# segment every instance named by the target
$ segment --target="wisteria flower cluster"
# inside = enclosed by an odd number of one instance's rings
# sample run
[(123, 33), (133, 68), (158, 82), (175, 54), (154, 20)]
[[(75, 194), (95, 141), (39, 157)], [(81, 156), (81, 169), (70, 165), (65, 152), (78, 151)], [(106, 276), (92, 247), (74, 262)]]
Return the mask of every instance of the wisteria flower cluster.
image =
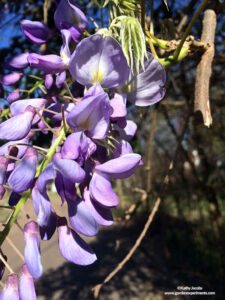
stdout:
[[(92, 236), (97, 234), (100, 226), (110, 226), (113, 222), (111, 209), (119, 204), (118, 198), (111, 185), (111, 178), (122, 179), (131, 176), (142, 163), (141, 156), (133, 152), (130, 142), (138, 126), (131, 120), (127, 120), (126, 102), (128, 101), (138, 106), (148, 106), (160, 101), (165, 93), (165, 71), (159, 62), (149, 53), (145, 59), (144, 68), (138, 73), (130, 69), (119, 42), (111, 36), (96, 34), (83, 38), (83, 34), (88, 24), (85, 14), (70, 0), (60, 0), (54, 15), (56, 29), (50, 29), (39, 21), (22, 20), (21, 25), (23, 33), (32, 43), (40, 45), (60, 34), (62, 38), (62, 47), (59, 55), (51, 54), (25, 53), (16, 55), (4, 63), (5, 68), (16, 71), (0, 78), (2, 86), (13, 85), (19, 82), (24, 75), (23, 70), (28, 67), (35, 68), (42, 71), (46, 94), (42, 98), (20, 99), (20, 91), (16, 89), (8, 95), (7, 99), (12, 117), (0, 123), (0, 139), (5, 142), (0, 148), (0, 198), (4, 195), (6, 186), (12, 190), (8, 205), (14, 206), (29, 193), (32, 197), (34, 210), (37, 216), (37, 221), (29, 221), (24, 228), (25, 247), (24, 252), (25, 261), (18, 286), (18, 278), (16, 274), (10, 274), (0, 298), (2, 300), (27, 299), (32, 300), (36, 298), (33, 280), (40, 278), (43, 272), (40, 251), (40, 240), (49, 240), (57, 228), (60, 253), (65, 259), (79, 265), (89, 265), (96, 261), (96, 254), (79, 235)], [(59, 217), (52, 207), (47, 191), (47, 185), (54, 180), (57, 191), (61, 198), (63, 204), (66, 200), (68, 208), (68, 216)], [(49, 131), (53, 133), (51, 146), (38, 167), (39, 155), (33, 141), (37, 132), (44, 134)], [(65, 96), (65, 86), (69, 94)]]

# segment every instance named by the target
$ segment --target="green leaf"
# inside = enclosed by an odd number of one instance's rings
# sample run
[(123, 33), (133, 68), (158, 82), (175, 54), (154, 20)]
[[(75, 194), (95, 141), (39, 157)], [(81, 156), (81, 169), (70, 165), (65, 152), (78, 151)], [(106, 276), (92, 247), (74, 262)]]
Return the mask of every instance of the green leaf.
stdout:
[(147, 57), (146, 47), (146, 43), (145, 38), (141, 25), (138, 20), (132, 17), (128, 16), (120, 16), (113, 20), (111, 24), (110, 29), (114, 27), (119, 28), (120, 32), (120, 37), (122, 48), (128, 64), (130, 67), (132, 71), (133, 69), (133, 64), (134, 64), (133, 60), (134, 58), (136, 71), (139, 73), (139, 69), (140, 63), (142, 67), (144, 70), (144, 57), (146, 56)]

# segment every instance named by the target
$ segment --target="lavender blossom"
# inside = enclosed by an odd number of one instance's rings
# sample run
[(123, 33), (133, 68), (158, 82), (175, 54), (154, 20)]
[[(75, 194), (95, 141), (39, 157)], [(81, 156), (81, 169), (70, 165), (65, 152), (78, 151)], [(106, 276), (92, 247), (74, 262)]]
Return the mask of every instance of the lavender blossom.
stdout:
[(94, 35), (84, 39), (79, 43), (71, 57), (69, 65), (69, 70), (74, 79), (81, 84), (86, 86), (90, 86), (98, 83), (104, 88), (109, 88), (116, 87), (124, 83), (128, 78), (130, 70), (127, 64), (127, 62), (120, 45), (115, 39), (109, 36), (104, 38), (98, 34)]
[(32, 148), (28, 148), (22, 160), (13, 171), (10, 175), (8, 181), (10, 187), (14, 192), (21, 193), (31, 188), (33, 185), (34, 180), (36, 171), (36, 167), (38, 156), (38, 154), (36, 150)]
[(8, 140), (15, 141), (23, 138), (28, 135), (32, 125), (32, 122), (36, 112), (34, 108), (30, 106), (28, 106), (23, 113), (21, 113), (7, 120), (0, 124), (0, 140)]
[(23, 76), (25, 74), (21, 73), (10, 73), (12, 74), (8, 74), (0, 78), (0, 82), (1, 84), (9, 86), (12, 85), (16, 84)]
[(61, 57), (53, 54), (47, 55), (42, 55), (34, 53), (33, 53), (29, 55), (27, 59), (31, 67), (33, 67), (43, 71), (47, 74), (53, 74), (61, 72), (65, 70), (67, 66), (64, 61)]
[(166, 81), (166, 74), (165, 70), (161, 64), (152, 54), (148, 53), (148, 60), (146, 59), (144, 63), (145, 70), (136, 75), (132, 76), (127, 85), (128, 87), (127, 100), (134, 104), (138, 106), (145, 106), (152, 105), (158, 102), (163, 98), (165, 94), (165, 90), (164, 86)]
[(0, 300), (19, 300), (18, 285), (18, 278), (17, 274), (11, 273), (13, 274), (8, 275), (6, 282), (6, 283), (2, 292), (0, 296)]
[(89, 136), (94, 139), (104, 139), (108, 133), (109, 127), (109, 122), (111, 110), (109, 99), (107, 94), (103, 90), (100, 85), (96, 85), (91, 87), (85, 95), (81, 102), (76, 105), (69, 114), (67, 118), (68, 125), (72, 128), (79, 130), (84, 130), (87, 134)]
[(59, 249), (62, 255), (65, 259), (78, 265), (89, 265), (95, 262), (97, 258), (92, 249), (81, 239), (79, 235), (74, 232), (73, 230), (68, 227), (67, 222), (65, 218), (60, 218), (58, 221), (59, 246)]
[(35, 289), (34, 282), (32, 277), (27, 268), (25, 264), (22, 267), (20, 280), (19, 283), (19, 292), (20, 300), (35, 300), (37, 299)]
[(34, 279), (37, 279), (41, 277), (43, 269), (42, 266), (41, 262), (40, 249), (40, 241), (38, 231), (38, 224), (33, 221), (29, 221), (24, 227), (24, 234), (25, 242), (24, 257), (27, 268), (29, 272)]
[(27, 60), (27, 58), (30, 53), (21, 53), (23, 54), (18, 54), (10, 58), (3, 64), (6, 69), (15, 70), (21, 70), (27, 67), (29, 64)]
[(12, 103), (20, 98), (20, 90), (18, 89), (16, 89), (8, 95), (7, 100), (9, 103)]

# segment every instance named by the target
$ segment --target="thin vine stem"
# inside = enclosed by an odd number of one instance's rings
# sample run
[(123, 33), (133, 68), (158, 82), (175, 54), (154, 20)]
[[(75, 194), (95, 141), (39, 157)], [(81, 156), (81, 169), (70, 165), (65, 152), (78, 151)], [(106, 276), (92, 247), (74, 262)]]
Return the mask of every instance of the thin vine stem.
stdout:
[(173, 55), (173, 59), (175, 62), (178, 58), (184, 43), (196, 21), (199, 16), (200, 12), (201, 12), (208, 2), (208, 0), (203, 0), (203, 1), (197, 10), (188, 26), (178, 46)]

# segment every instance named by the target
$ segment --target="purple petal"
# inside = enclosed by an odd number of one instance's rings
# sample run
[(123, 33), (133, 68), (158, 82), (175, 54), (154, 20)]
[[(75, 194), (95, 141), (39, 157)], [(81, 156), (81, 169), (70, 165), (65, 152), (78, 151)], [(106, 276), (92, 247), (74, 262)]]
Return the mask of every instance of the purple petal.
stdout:
[(79, 183), (83, 181), (85, 177), (85, 173), (83, 169), (80, 167), (78, 163), (72, 160), (56, 158), (56, 156), (53, 160), (53, 164), (56, 169), (63, 175), (63, 177), (67, 178), (73, 182), (75, 182)]
[[(79, 43), (80, 39), (81, 39), (83, 30), (79, 28), (76, 24), (72, 24), (68, 22), (65, 22), (65, 21), (61, 23), (61, 28), (63, 28), (63, 30), (67, 30), (69, 32), (70, 36), (74, 43)], [(62, 30), (61, 31), (62, 33)]]
[(119, 119), (117, 118), (121, 118), (126, 117), (127, 113), (126, 106), (126, 97), (125, 95), (115, 94), (114, 98), (112, 100), (111, 98), (110, 104), (113, 110), (113, 111), (110, 117), (113, 121)]
[(44, 170), (39, 177), (37, 181), (37, 186), (40, 193), (44, 194), (46, 193), (46, 189), (47, 185), (51, 180), (55, 178), (55, 172), (52, 163), (49, 163), (47, 167)]
[(97, 258), (92, 249), (72, 230), (67, 226), (67, 223), (65, 218), (60, 218), (59, 223), (58, 229), (59, 237), (59, 249), (62, 255), (65, 259), (78, 265), (89, 265), (95, 262)]
[(0, 124), (0, 140), (8, 140), (15, 141), (21, 139), (22, 139), (26, 136), (27, 136), (31, 128), (32, 123), (35, 113), (35, 109), (31, 107), (27, 107), (27, 109), (22, 113), (16, 116), (11, 118)]
[(83, 195), (85, 202), (87, 205), (91, 213), (99, 225), (105, 226), (109, 226), (113, 224), (113, 217), (110, 208), (100, 205), (99, 203), (92, 199), (90, 199), (90, 195), (88, 190), (86, 189), (85, 188)]
[(32, 190), (32, 197), (34, 209), (37, 216), (37, 220), (39, 225), (43, 227), (44, 227), (48, 226), (49, 220), (51, 216), (51, 212), (52, 210), (50, 201), (48, 196), (47, 193), (43, 194), (40, 193), (36, 185), (35, 185)]
[(57, 218), (55, 214), (52, 213), (50, 216), (47, 226), (39, 226), (40, 235), (42, 240), (50, 240), (54, 233), (56, 229)]
[(10, 206), (14, 206), (18, 203), (21, 198), (21, 195), (17, 193), (13, 192), (12, 192), (9, 198), (8, 203)]
[(87, 138), (83, 132), (81, 131), (70, 134), (68, 137), (67, 137), (62, 150), (62, 158), (73, 159), (77, 159), (81, 154), (81, 156), (86, 155), (88, 148), (88, 142)]
[(54, 83), (52, 74), (47, 74), (45, 77), (45, 86), (47, 89), (47, 90), (51, 89), (52, 85), (53, 87), (53, 81)]
[(55, 184), (57, 192), (61, 198), (62, 202), (62, 206), (64, 204), (66, 196), (65, 198), (65, 191), (64, 186), (63, 177), (58, 171), (55, 179)]
[[(0, 147), (0, 155), (6, 155), (9, 147), (15, 144), (20, 144), (18, 143), (24, 144), (28, 144), (29, 140), (26, 138), (23, 139), (15, 141), (11, 141), (7, 143)], [(27, 149), (27, 146), (17, 145), (18, 152), (17, 157), (19, 158), (23, 157), (23, 156)]]
[(165, 70), (161, 64), (158, 60), (154, 58), (152, 54), (148, 53), (148, 60), (146, 60), (144, 64), (145, 66), (145, 70), (132, 78), (129, 83), (131, 87), (131, 91), (127, 95), (127, 99), (132, 103), (138, 106), (146, 106), (155, 104), (163, 98), (165, 94), (165, 90), (164, 86), (166, 81), (166, 74)]
[(1, 155), (0, 156), (0, 184), (5, 184), (6, 174), (7, 169), (9, 161), (9, 159)]
[(8, 69), (16, 70), (20, 70), (26, 68), (29, 64), (27, 60), (27, 58), (30, 53), (21, 53), (23, 54), (18, 54), (14, 56), (9, 59), (4, 63), (4, 67)]
[(4, 85), (13, 85), (17, 83), (22, 78), (24, 74), (22, 73), (14, 73), (6, 75), (1, 78), (0, 79), (0, 83)]
[(37, 279), (41, 277), (43, 269), (42, 266), (41, 262), (40, 249), (40, 241), (38, 233), (38, 224), (33, 221), (29, 221), (24, 227), (24, 234), (25, 242), (24, 257), (27, 268), (29, 272), (34, 279)]
[(28, 148), (22, 160), (13, 171), (10, 175), (8, 181), (10, 187), (14, 192), (21, 193), (31, 188), (33, 184), (36, 172), (36, 167), (38, 156), (38, 155), (37, 151), (32, 148)]
[(77, 128), (77, 129), (86, 131), (88, 135), (94, 139), (104, 139), (108, 133), (111, 110), (109, 99), (107, 94), (102, 90), (97, 94), (92, 96), (85, 96), (82, 101), (77, 104), (72, 110), (69, 114), (67, 118), (68, 125), (72, 128)]
[(2, 292), (0, 296), (0, 300), (19, 300), (18, 285), (18, 278), (17, 274), (11, 273), (13, 274), (8, 275), (6, 282), (6, 283)]
[(141, 160), (141, 155), (133, 153), (129, 154), (126, 154), (118, 158), (112, 159), (102, 164), (95, 167), (95, 170), (106, 173), (107, 174), (111, 177), (115, 178), (122, 179), (126, 178), (132, 175), (136, 170)]
[(20, 22), (21, 28), (25, 36), (32, 42), (36, 44), (40, 44), (44, 43), (51, 37), (53, 33), (51, 29), (50, 29), (44, 24), (38, 21), (23, 20)]
[(2, 200), (5, 194), (6, 190), (3, 185), (4, 184), (0, 184), (0, 200)]
[(92, 215), (88, 207), (84, 201), (77, 198), (78, 199), (72, 200), (67, 200), (68, 206), (68, 210), (69, 220), (70, 224), (75, 231), (86, 236), (93, 236), (97, 234), (98, 232), (98, 225), (95, 219)]
[(129, 144), (130, 143), (124, 140), (120, 140), (122, 141), (118, 144), (118, 143), (114, 146), (117, 147), (113, 150), (112, 157), (113, 158), (117, 158), (121, 156), (126, 154), (133, 153), (133, 151), (131, 145)]
[(35, 300), (37, 299), (35, 289), (34, 282), (32, 277), (27, 268), (25, 264), (22, 267), (22, 273), (20, 278), (19, 287), (19, 292), (20, 300)]
[(99, 174), (95, 172), (92, 177), (89, 188), (91, 197), (101, 204), (108, 207), (113, 207), (118, 205), (119, 201), (116, 194), (113, 190), (111, 185), (109, 176), (105, 174)]
[(56, 27), (60, 30), (63, 29), (63, 22), (67, 22), (72, 24), (71, 25), (75, 23), (80, 29), (84, 30), (87, 26), (88, 22), (86, 17), (82, 11), (69, 0), (61, 0), (57, 7), (57, 8), (54, 15), (54, 19)]
[(127, 120), (127, 124), (125, 128), (120, 128), (118, 125), (114, 124), (113, 125), (113, 130), (119, 131), (118, 132), (120, 135), (121, 139), (123, 139), (127, 141), (130, 141), (132, 139), (136, 132), (137, 128), (137, 126), (135, 122), (131, 120)]
[(72, 55), (69, 65), (69, 70), (72, 76), (80, 83), (86, 86), (93, 85), (97, 83), (101, 84), (103, 88), (109, 88), (118, 86), (124, 83), (128, 78), (130, 70), (127, 64), (127, 62), (120, 45), (115, 39), (109, 36), (103, 38), (102, 35), (96, 34), (90, 37), (83, 39), (78, 45)]
[(41, 55), (34, 53), (32, 54), (30, 54), (27, 59), (31, 67), (33, 67), (43, 71), (47, 74), (53, 74), (61, 72), (65, 70), (66, 66), (62, 58), (59, 56), (51, 54), (49, 55)]
[(63, 42), (63, 44), (60, 50), (60, 55), (63, 59), (67, 58), (70, 59), (71, 55), (70, 51), (69, 44), (71, 40), (71, 34), (69, 30), (64, 29), (62, 30), (61, 31)]
[(7, 96), (7, 100), (10, 104), (11, 103), (19, 99), (20, 97), (20, 90), (18, 89), (14, 90), (13, 92), (9, 93), (8, 98)]
[(66, 79), (66, 72), (64, 71), (62, 72), (57, 74), (56, 77), (56, 84), (57, 88), (61, 88), (61, 87)]
[[(28, 106), (37, 107), (44, 107), (47, 102), (47, 99), (41, 98), (33, 98), (35, 99), (30, 99), (20, 100), (15, 102), (11, 104), (10, 109), (11, 112), (13, 116), (15, 116), (22, 113)], [(33, 122), (37, 122), (38, 119), (40, 119), (39, 116), (36, 116)]]

